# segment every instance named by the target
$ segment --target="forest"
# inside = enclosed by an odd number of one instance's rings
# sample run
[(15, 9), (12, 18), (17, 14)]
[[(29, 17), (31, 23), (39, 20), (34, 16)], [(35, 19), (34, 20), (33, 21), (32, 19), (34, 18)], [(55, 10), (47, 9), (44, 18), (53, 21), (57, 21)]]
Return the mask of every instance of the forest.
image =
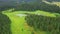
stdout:
[(60, 34), (60, 0), (0, 0), (0, 34)]

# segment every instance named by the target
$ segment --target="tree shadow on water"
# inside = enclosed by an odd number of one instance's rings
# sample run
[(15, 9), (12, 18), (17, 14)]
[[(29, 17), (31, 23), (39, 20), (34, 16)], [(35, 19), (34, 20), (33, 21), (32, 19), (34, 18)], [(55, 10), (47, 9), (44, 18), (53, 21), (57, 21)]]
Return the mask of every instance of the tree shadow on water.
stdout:
[(0, 14), (0, 34), (12, 34), (11, 29), (11, 21), (10, 21), (9, 17), (8, 17), (5, 15), (1, 13)]

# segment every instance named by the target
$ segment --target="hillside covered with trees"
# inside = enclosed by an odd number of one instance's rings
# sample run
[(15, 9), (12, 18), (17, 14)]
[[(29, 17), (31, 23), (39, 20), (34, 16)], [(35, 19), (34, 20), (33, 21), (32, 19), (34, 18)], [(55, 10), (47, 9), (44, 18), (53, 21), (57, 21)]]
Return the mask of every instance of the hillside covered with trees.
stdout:
[(0, 34), (60, 34), (60, 0), (0, 0)]
[(59, 13), (60, 11), (60, 6), (59, 8), (60, 4), (59, 6), (56, 5), (60, 3), (54, 4), (49, 4), (43, 1), (52, 2), (58, 2), (60, 0), (0, 0), (0, 11), (6, 10), (11, 8), (15, 8), (15, 10), (22, 10), (23, 12), (23, 10), (27, 11), (31, 11), (40, 10), (51, 12), (55, 12)]

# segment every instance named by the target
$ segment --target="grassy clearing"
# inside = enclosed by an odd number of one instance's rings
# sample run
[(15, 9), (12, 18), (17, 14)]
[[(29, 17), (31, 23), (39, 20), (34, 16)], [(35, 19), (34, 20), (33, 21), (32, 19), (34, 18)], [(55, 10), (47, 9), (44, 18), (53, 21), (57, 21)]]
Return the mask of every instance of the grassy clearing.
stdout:
[(18, 14), (22, 14), (26, 13), (33, 14), (37, 14), (45, 16), (54, 17), (55, 17), (57, 16), (53, 13), (52, 13), (41, 11), (38, 10), (38, 11), (33, 12), (21, 11), (9, 12), (1, 12), (6, 15), (10, 18), (11, 22), (11, 28), (12, 34), (34, 34), (31, 32), (34, 32), (36, 34), (49, 34), (47, 32), (41, 31), (34, 31), (34, 29), (33, 28), (28, 26), (25, 20), (25, 17), (20, 17), (15, 15)]
[[(53, 13), (42, 11), (38, 10), (36, 11), (32, 12), (34, 11), (29, 12), (31, 11), (17, 11), (13, 12), (9, 11), (10, 12), (6, 11), (5, 13), (9, 13), (16, 14), (25, 14), (23, 13), (34, 14), (41, 15), (51, 17), (56, 17), (56, 14), (59, 15), (58, 13)], [(3, 11), (3, 13), (4, 13), (4, 12)]]
[(30, 34), (32, 33), (28, 30), (31, 28), (28, 28), (28, 29), (24, 27), (25, 22), (24, 18), (26, 17), (19, 17), (14, 15), (16, 14), (10, 13), (5, 13), (10, 19), (12, 22), (11, 24), (11, 28), (12, 34)]

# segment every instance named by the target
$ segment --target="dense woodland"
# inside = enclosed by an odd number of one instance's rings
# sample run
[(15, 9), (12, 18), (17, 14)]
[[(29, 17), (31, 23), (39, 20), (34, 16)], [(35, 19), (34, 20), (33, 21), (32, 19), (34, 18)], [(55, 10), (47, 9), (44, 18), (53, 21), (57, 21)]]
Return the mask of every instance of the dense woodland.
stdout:
[(60, 21), (60, 16), (52, 17), (45, 16), (32, 14), (29, 14), (25, 19), (28, 25), (32, 27), (34, 27), (35, 30), (39, 30), (51, 32), (49, 33), (53, 34), (60, 34), (60, 23), (59, 19)]
[[(59, 7), (60, 5), (58, 6), (56, 4), (48, 4), (42, 1), (42, 0), (31, 0), (32, 2), (30, 2), (26, 0), (26, 1), (25, 0), (19, 0), (17, 1), (16, 0), (6, 4), (4, 4), (1, 2), (1, 0), (0, 0), (0, 21), (1, 23), (0, 23), (0, 26), (1, 28), (0, 28), (0, 33), (2, 33), (2, 34), (9, 34), (10, 33), (11, 34), (10, 27), (12, 26), (10, 24), (11, 24), (11, 21), (10, 21), (9, 17), (1, 13), (3, 11), (14, 8), (15, 10), (12, 11), (36, 11), (36, 10), (46, 11), (46, 12), (51, 12), (51, 13), (60, 13), (60, 7)], [(42, 15), (28, 14), (28, 16), (25, 17), (26, 22), (28, 25), (34, 28), (36, 30), (38, 29), (38, 30), (42, 30), (42, 31), (48, 31), (48, 32), (51, 32), (51, 34), (60, 34), (60, 16), (56, 15), (56, 17), (42, 16)], [(54, 2), (60, 2), (60, 0), (44, 0), (48, 2), (53, 2), (54, 1)], [(18, 1), (24, 1), (24, 2), (18, 2)], [(6, 2), (7, 0), (5, 2)], [(3, 28), (3, 27), (5, 27)], [(4, 0), (3, 1), (4, 1)], [(5, 28), (5, 29), (4, 29)]]
[[(13, 8), (15, 8), (15, 10), (19, 10), (26, 11), (32, 11), (39, 10), (51, 12), (55, 12), (60, 13), (60, 7), (54, 4), (48, 4), (44, 2), (41, 0), (36, 0), (36, 1), (28, 3), (26, 3), (30, 1), (20, 2), (22, 3), (19, 2), (18, 4), (15, 0), (15, 4), (14, 2), (9, 5), (7, 5), (0, 7), (0, 11), (7, 10)], [(60, 0), (49, 0), (51, 1), (58, 2)], [(50, 1), (48, 0), (47, 0), (45, 1)]]

